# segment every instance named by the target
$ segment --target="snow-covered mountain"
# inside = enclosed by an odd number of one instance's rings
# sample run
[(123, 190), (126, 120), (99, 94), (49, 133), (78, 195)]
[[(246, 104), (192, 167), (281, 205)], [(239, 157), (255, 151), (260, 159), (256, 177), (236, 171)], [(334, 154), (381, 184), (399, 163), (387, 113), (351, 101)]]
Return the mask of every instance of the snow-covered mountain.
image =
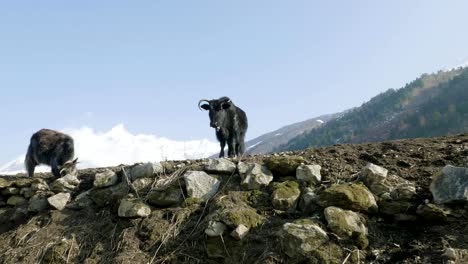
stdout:
[[(113, 166), (121, 164), (132, 164), (138, 162), (170, 160), (179, 160), (205, 158), (219, 151), (219, 144), (206, 139), (186, 141), (176, 141), (161, 137), (157, 137), (153, 135), (138, 134), (134, 135), (127, 130), (123, 124), (119, 124), (107, 132), (97, 132), (88, 127), (83, 127), (79, 129), (66, 129), (64, 132), (70, 135), (74, 138), (75, 146), (75, 155), (79, 160), (79, 168), (84, 168)], [(24, 154), (0, 167), (0, 174), (13, 174), (24, 172)], [(36, 167), (36, 172), (45, 171), (50, 171), (50, 168), (46, 166)]]

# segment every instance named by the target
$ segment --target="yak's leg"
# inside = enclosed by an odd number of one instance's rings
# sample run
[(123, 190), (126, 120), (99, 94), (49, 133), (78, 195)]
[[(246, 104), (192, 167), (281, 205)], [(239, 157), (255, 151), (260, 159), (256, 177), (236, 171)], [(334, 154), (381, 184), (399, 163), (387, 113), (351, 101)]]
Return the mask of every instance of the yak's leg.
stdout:
[(52, 159), (51, 164), (52, 170), (52, 174), (57, 178), (61, 177), (60, 176), (60, 170), (58, 166), (59, 166), (57, 161), (54, 157), (54, 159)]
[(232, 139), (228, 139), (228, 157), (232, 157), (235, 156), (235, 145), (236, 145), (234, 140)]
[(27, 175), (30, 177), (33, 177), (34, 175), (35, 168), (37, 164), (33, 161), (29, 154), (26, 157), (25, 162), (25, 166), (27, 171)]
[(220, 146), (221, 150), (220, 151), (219, 158), (223, 158), (224, 156), (224, 150), (226, 143), (227, 142), (223, 140), (221, 141), (220, 142)]

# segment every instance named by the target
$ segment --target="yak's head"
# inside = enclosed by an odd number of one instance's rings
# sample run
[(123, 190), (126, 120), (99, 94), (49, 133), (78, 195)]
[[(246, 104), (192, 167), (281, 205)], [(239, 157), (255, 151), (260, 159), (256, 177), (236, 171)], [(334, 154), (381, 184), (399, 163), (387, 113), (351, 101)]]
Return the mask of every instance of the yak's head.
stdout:
[[(218, 131), (226, 125), (228, 117), (227, 112), (233, 105), (232, 101), (227, 97), (222, 97), (218, 99), (210, 100), (203, 99), (199, 101), (198, 106), (201, 110), (202, 109), (209, 111), (210, 122), (210, 126), (214, 128)], [(205, 104), (199, 105), (203, 102), (207, 102)]]
[(77, 176), (77, 170), (76, 166), (78, 162), (78, 158), (73, 159), (75, 160), (70, 160), (66, 162), (61, 166), (60, 171), (60, 175), (63, 176), (70, 174), (76, 176)]

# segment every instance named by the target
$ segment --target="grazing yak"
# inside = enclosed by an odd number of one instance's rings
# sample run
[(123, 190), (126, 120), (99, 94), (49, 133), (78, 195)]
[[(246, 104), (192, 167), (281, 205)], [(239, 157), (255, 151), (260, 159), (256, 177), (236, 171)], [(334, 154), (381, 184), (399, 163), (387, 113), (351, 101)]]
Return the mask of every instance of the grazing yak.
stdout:
[[(222, 97), (218, 99), (209, 100), (203, 99), (199, 101), (198, 106), (200, 109), (209, 110), (210, 126), (216, 129), (216, 136), (220, 143), (221, 150), (220, 151), (219, 158), (224, 157), (224, 148), (227, 142), (228, 146), (228, 157), (241, 156), (245, 151), (245, 143), (244, 141), (248, 125), (247, 117), (245, 112), (234, 104), (228, 97)], [(206, 102), (207, 103), (200, 106), (202, 102)]]
[(60, 132), (48, 129), (41, 129), (32, 135), (25, 159), (25, 166), (29, 177), (33, 177), (35, 168), (39, 164), (49, 165), (52, 169), (53, 176), (58, 177), (68, 174), (75, 174), (76, 176), (77, 170), (76, 169), (77, 159), (72, 160), (74, 156), (74, 144), (73, 140), (70, 136)]

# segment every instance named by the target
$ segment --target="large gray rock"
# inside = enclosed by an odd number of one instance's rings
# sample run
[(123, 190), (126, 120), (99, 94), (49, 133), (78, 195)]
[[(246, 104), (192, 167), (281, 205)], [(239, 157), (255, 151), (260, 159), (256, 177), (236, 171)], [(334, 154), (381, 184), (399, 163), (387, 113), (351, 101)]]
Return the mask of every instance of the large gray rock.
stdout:
[(416, 194), (416, 187), (411, 183), (404, 183), (397, 185), (391, 192), (390, 194), (392, 199), (397, 200), (411, 200)]
[(183, 194), (180, 188), (176, 186), (169, 188), (165, 190), (154, 190), (149, 193), (147, 197), (148, 202), (152, 205), (163, 207), (168, 207), (179, 204), (183, 201)]
[(31, 188), (31, 190), (36, 192), (41, 191), (49, 191), (50, 189), (48, 184), (44, 181), (40, 181), (32, 184), (30, 188)]
[(343, 238), (352, 239), (357, 242), (358, 246), (362, 249), (366, 248), (368, 244), (367, 236), (368, 232), (365, 222), (364, 218), (357, 213), (348, 210), (344, 210), (340, 208), (336, 207), (328, 207), (324, 210), (324, 214), (328, 224), (328, 228), (330, 228), (334, 233)]
[(29, 202), (28, 211), (31, 212), (37, 213), (43, 211), (47, 208), (49, 204), (46, 197), (45, 197), (38, 195), (34, 195), (30, 200)]
[(103, 188), (115, 185), (117, 183), (118, 179), (118, 177), (114, 171), (107, 169), (103, 172), (102, 173), (98, 173), (95, 175), (95, 179), (93, 185), (96, 188)]
[(104, 207), (121, 199), (127, 195), (129, 191), (129, 188), (126, 182), (121, 182), (121, 183), (110, 187), (99, 189), (94, 188), (90, 189), (89, 196), (94, 203), (99, 207)]
[(371, 192), (367, 188), (367, 187), (361, 184), (344, 184), (334, 185), (326, 189), (320, 193), (318, 198), (317, 203), (323, 207), (336, 206), (341, 208), (346, 209), (364, 212), (377, 212), (378, 207), (375, 198)]
[(374, 194), (379, 195), (385, 192), (390, 191), (391, 187), (390, 185), (386, 183), (387, 176), (388, 170), (372, 163), (368, 163), (361, 171), (360, 178), (364, 183)]
[(71, 192), (77, 189), (80, 183), (79, 179), (75, 176), (77, 175), (68, 174), (63, 177), (59, 178), (52, 183), (51, 186), (51, 190), (55, 193), (67, 192)]
[(321, 175), (320, 170), (321, 172), (321, 166), (319, 165), (301, 165), (297, 167), (296, 172), (296, 178), (299, 180), (315, 184), (319, 184), (321, 181)]
[(303, 192), (300, 198), (298, 206), (301, 211), (308, 214), (312, 212), (316, 209), (317, 205), (316, 206), (316, 201), (318, 198), (318, 196), (313, 188), (306, 188)]
[(308, 258), (312, 252), (328, 241), (330, 240), (326, 232), (316, 224), (308, 223), (285, 223), (280, 233), (280, 238), (283, 249), (286, 254), (290, 257), (294, 259), (299, 259)]
[(28, 201), (23, 197), (19, 195), (14, 195), (8, 198), (7, 202), (8, 205), (16, 206), (20, 206), (26, 204), (27, 204)]
[(280, 210), (287, 211), (291, 211), (295, 209), (300, 195), (301, 194), (298, 183), (294, 181), (286, 181), (281, 183), (275, 184), (274, 189), (272, 195), (272, 203), (274, 208)]
[(208, 223), (208, 227), (205, 230), (205, 234), (210, 237), (213, 237), (222, 236), (223, 234), (227, 228), (227, 227), (224, 223), (216, 221), (211, 221)]
[(75, 210), (80, 210), (82, 209), (91, 207), (93, 205), (93, 201), (90, 196), (90, 190), (88, 190), (88, 191), (80, 193), (80, 194), (76, 196), (76, 197), (72, 202), (67, 205), (67, 208)]
[(217, 178), (213, 177), (202, 171), (188, 171), (184, 174), (184, 178), (187, 190), (188, 197), (200, 198), (206, 201), (216, 194), (221, 182)]
[(20, 192), (20, 196), (21, 195), (27, 199), (31, 198), (36, 192), (31, 189), (31, 187), (23, 187), (25, 188), (21, 188)]
[(164, 172), (164, 168), (162, 164), (159, 162), (150, 163), (152, 162), (146, 162), (148, 163), (138, 163), (129, 167), (125, 168), (124, 169), (127, 175), (132, 182), (136, 179), (143, 178), (154, 178), (156, 174), (160, 174)]
[(241, 162), (238, 164), (238, 168), (241, 179), (241, 183), (243, 187), (248, 190), (252, 190), (259, 189), (263, 187), (268, 186), (273, 179), (273, 174), (266, 167), (259, 164), (253, 163), (247, 163)]
[(435, 223), (442, 223), (447, 221), (448, 216), (451, 212), (434, 204), (432, 204), (428, 203), (428, 204), (421, 205), (417, 207), (416, 213), (428, 222)]
[(19, 189), (15, 187), (9, 187), (5, 188), (5, 189), (1, 191), (1, 194), (4, 196), (9, 196), (19, 194)]
[(66, 206), (68, 202), (69, 202), (71, 197), (70, 193), (59, 193), (55, 195), (48, 198), (47, 200), (50, 205), (54, 208), (58, 210), (63, 210)]
[(209, 160), (205, 162), (204, 167), (205, 167), (205, 171), (213, 173), (226, 174), (230, 174), (234, 173), (237, 167), (236, 164), (229, 160), (224, 158), (219, 158), (221, 159), (209, 159)]
[(132, 185), (138, 193), (146, 193), (151, 187), (155, 180), (154, 178), (138, 178), (132, 182)]
[(14, 183), (13, 182), (5, 179), (6, 178), (0, 177), (0, 188), (5, 188), (10, 186)]
[(441, 172), (436, 175), (435, 176), (430, 186), (430, 190), (433, 196), (435, 203), (440, 204), (449, 203), (464, 202), (468, 201), (468, 168), (462, 167), (457, 167), (450, 165), (448, 165), (443, 168)]
[(137, 199), (122, 199), (118, 209), (118, 213), (119, 217), (127, 218), (148, 217), (151, 213), (151, 208), (147, 205), (141, 201)]

